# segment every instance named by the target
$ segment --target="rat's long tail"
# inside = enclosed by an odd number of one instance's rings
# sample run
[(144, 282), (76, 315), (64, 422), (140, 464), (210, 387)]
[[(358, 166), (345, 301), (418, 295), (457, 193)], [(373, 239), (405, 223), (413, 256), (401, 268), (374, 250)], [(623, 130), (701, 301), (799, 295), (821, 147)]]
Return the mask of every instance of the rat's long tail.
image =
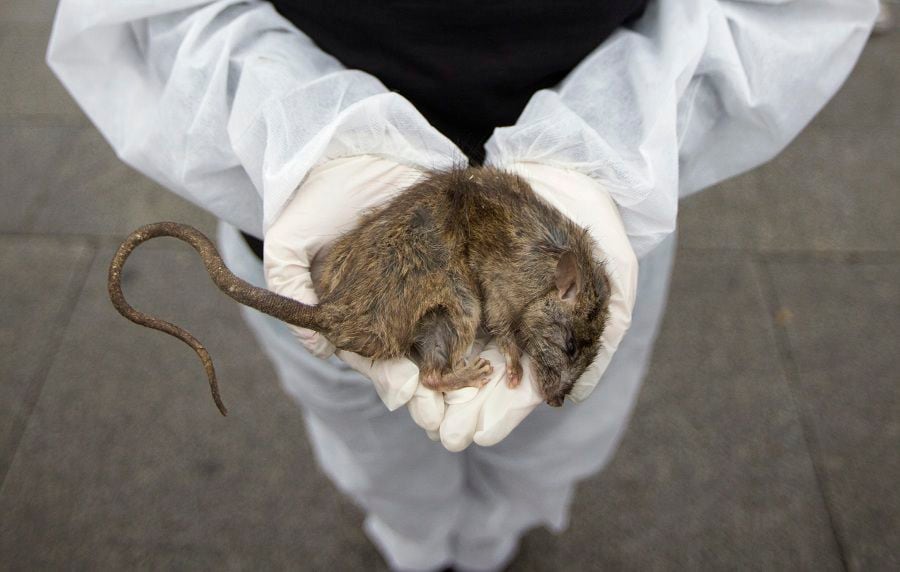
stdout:
[(187, 331), (175, 325), (136, 310), (125, 299), (121, 285), (122, 270), (127, 258), (136, 247), (146, 241), (158, 237), (173, 237), (188, 243), (199, 253), (210, 276), (218, 288), (234, 300), (293, 325), (320, 331), (317, 308), (254, 286), (234, 275), (225, 265), (213, 243), (203, 234), (191, 226), (170, 222), (160, 222), (143, 226), (132, 232), (119, 247), (111, 263), (108, 276), (108, 289), (111, 301), (120, 314), (135, 323), (167, 333), (185, 342), (197, 353), (206, 371), (213, 399), (222, 415), (227, 415), (227, 410), (220, 397), (213, 363), (207, 351), (201, 343)]

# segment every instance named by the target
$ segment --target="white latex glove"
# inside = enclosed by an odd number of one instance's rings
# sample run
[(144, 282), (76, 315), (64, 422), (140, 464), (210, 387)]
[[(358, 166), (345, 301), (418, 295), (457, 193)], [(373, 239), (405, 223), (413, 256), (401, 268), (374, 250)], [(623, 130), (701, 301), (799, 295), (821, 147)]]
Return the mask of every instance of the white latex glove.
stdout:
[[(312, 263), (323, 248), (338, 237), (351, 229), (364, 211), (387, 201), (397, 193), (417, 182), (423, 175), (422, 171), (376, 156), (365, 155), (331, 160), (313, 169), (264, 235), (264, 267), (267, 284), (272, 291), (308, 304), (318, 304), (310, 272)], [(335, 355), (372, 381), (379, 396), (390, 411), (407, 404), (415, 423), (427, 430), (434, 430), (439, 426), (444, 413), (444, 401), (442, 395), (418, 384), (418, 367), (406, 358), (374, 361), (351, 352), (339, 351)], [(325, 359), (335, 353), (335, 348), (325, 337), (311, 330), (290, 326), (300, 343), (317, 357)]]
[[(637, 259), (626, 235), (618, 209), (607, 191), (596, 180), (577, 172), (535, 163), (516, 163), (499, 166), (523, 177), (541, 197), (579, 225), (587, 229), (598, 244), (597, 257), (605, 262), (611, 285), (609, 318), (601, 339), (602, 345), (593, 363), (578, 380), (568, 398), (576, 402), (588, 397), (599, 381), (630, 324), (635, 300), (638, 267)], [(493, 363), (494, 374), (490, 381), (481, 389), (467, 388), (445, 394), (447, 409), (439, 431), (428, 431), (431, 439), (440, 439), (444, 446), (451, 451), (461, 451), (473, 442), (485, 446), (493, 445), (504, 439), (543, 399), (535, 384), (531, 369), (529, 356), (523, 356), (523, 378), (518, 387), (511, 389), (506, 383), (504, 358), (493, 343), (489, 342), (480, 355)]]

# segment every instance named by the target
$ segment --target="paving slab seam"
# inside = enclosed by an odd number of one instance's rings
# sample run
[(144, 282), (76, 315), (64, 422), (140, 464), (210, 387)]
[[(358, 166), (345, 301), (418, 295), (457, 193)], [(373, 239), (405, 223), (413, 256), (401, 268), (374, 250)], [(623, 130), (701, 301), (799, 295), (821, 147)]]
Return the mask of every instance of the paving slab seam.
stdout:
[(848, 553), (847, 555), (848, 536), (833, 512), (829, 487), (822, 460), (823, 458), (812, 422), (798, 398), (798, 387), (799, 371), (785, 327), (777, 322), (775, 317), (782, 306), (779, 297), (767, 258), (761, 255), (751, 260), (756, 272), (758, 288), (763, 299), (768, 305), (768, 318), (780, 364), (784, 374), (787, 392), (800, 424), (801, 430), (809, 455), (816, 481), (844, 570), (850, 571)]
[(900, 261), (900, 246), (895, 250), (860, 250), (856, 249), (838, 250), (804, 249), (782, 250), (775, 250), (756, 248), (705, 247), (683, 246), (679, 245), (679, 252), (702, 254), (718, 253), (729, 254), (745, 254), (755, 258), (762, 258), (775, 262), (837, 262), (849, 264), (894, 264)]
[(0, 239), (25, 240), (31, 239), (64, 241), (68, 242), (75, 241), (82, 241), (86, 247), (94, 251), (105, 248), (117, 248), (127, 235), (123, 232), (121, 236), (115, 235), (104, 235), (80, 233), (57, 233), (35, 232), (4, 231), (0, 233)]
[(86, 116), (78, 117), (67, 116), (55, 113), (28, 113), (0, 111), (0, 128), (5, 127), (80, 127), (94, 126)]
[[(87, 247), (96, 251), (107, 249), (117, 249), (128, 233), (100, 235), (96, 234), (74, 233), (11, 232), (0, 232), (0, 239), (20, 239), (25, 240), (32, 239), (70, 241), (76, 240), (84, 243)], [(149, 242), (141, 245), (141, 250), (173, 249), (181, 250), (182, 245), (190, 253), (190, 247), (174, 239), (156, 242)]]
[(806, 263), (811, 262), (844, 264), (848, 266), (859, 265), (873, 265), (881, 264), (892, 265), (900, 262), (900, 251), (887, 251), (849, 250), (827, 251), (811, 250), (807, 251), (760, 251), (756, 254), (770, 262), (787, 263)]
[[(84, 241), (89, 247), (98, 248), (108, 247), (117, 248), (132, 229), (126, 232), (104, 234), (82, 233), (60, 233), (17, 231), (0, 231), (0, 238), (25, 239), (37, 238), (42, 239), (78, 240)], [(196, 221), (174, 221), (192, 225), (202, 230), (201, 224)], [(162, 241), (161, 244), (179, 244), (175, 238), (169, 241)], [(150, 245), (150, 249), (158, 247), (156, 242), (147, 242), (144, 246)], [(148, 223), (157, 221), (146, 221)], [(135, 229), (140, 226), (136, 224)]]
[[(786, 250), (770, 250), (754, 248), (706, 247), (683, 246), (679, 245), (679, 251), (690, 254), (708, 254), (712, 253), (733, 254), (747, 254), (756, 259), (763, 259), (775, 262), (791, 262), (827, 261), (851, 264), (894, 264), (900, 261), (900, 247), (896, 250), (830, 250), (808, 249)], [(57, 233), (22, 231), (0, 231), (0, 237), (23, 238), (46, 238), (77, 239), (87, 241), (92, 247), (118, 246), (125, 237), (127, 233)], [(190, 221), (178, 221), (193, 225), (198, 223)]]
[(41, 367), (34, 374), (23, 399), (24, 413), (19, 420), (14, 420), (10, 433), (12, 446), (7, 459), (0, 459), (0, 496), (4, 490), (7, 476), (15, 458), (23, 435), (33, 412), (40, 398), (44, 386), (56, 358), (78, 302), (82, 295), (92, 266), (98, 252), (97, 248), (88, 244), (84, 262), (79, 270), (73, 273), (64, 303), (60, 307), (57, 323), (60, 325), (46, 345), (44, 349), (47, 358)]

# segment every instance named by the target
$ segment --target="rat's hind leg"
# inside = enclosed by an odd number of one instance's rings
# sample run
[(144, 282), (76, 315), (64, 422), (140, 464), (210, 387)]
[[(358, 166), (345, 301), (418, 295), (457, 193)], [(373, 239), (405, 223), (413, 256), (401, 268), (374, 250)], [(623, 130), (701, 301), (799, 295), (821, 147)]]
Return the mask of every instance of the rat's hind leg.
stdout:
[(457, 368), (442, 376), (439, 383), (440, 387), (435, 389), (442, 391), (449, 391), (466, 387), (481, 387), (488, 382), (493, 371), (493, 366), (488, 360), (478, 357), (470, 364)]
[(425, 386), (438, 391), (448, 391), (470, 386), (480, 387), (487, 382), (493, 370), (491, 363), (480, 358), (467, 365), (464, 358), (466, 353), (473, 342), (478, 323), (477, 306), (474, 312), (449, 311), (441, 306), (430, 311), (420, 320), (417, 328), (412, 352), (419, 358), (420, 380)]

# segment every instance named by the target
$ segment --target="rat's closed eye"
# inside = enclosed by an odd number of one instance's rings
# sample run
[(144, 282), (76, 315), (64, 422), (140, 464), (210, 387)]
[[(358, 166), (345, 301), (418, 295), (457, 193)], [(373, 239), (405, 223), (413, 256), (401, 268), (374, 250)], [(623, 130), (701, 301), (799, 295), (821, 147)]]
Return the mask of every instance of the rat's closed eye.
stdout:
[(565, 347), (566, 354), (570, 357), (574, 357), (577, 351), (577, 348), (575, 342), (574, 336), (569, 332), (566, 336)]

